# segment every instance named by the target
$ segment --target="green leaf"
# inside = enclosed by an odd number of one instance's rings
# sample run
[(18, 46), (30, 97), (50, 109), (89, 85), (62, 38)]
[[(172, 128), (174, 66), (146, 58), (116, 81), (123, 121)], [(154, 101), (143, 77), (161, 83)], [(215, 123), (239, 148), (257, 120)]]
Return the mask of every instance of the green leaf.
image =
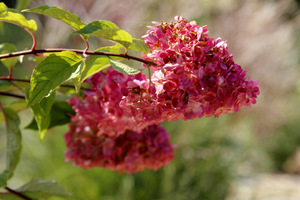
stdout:
[(82, 22), (78, 16), (74, 14), (64, 10), (58, 7), (51, 7), (47, 5), (43, 5), (36, 8), (28, 9), (23, 10), (22, 12), (32, 12), (42, 14), (59, 20), (67, 24), (76, 30), (78, 30), (82, 28), (87, 24), (86, 22)]
[(150, 54), (150, 50), (148, 45), (142, 40), (141, 39), (137, 39), (133, 38), (132, 43), (128, 48), (129, 49), (134, 50), (148, 54), (149, 52)]
[(20, 11), (26, 8), (31, 1), (32, 0), (18, 0), (17, 3), (16, 8), (19, 12)]
[(112, 67), (117, 71), (121, 73), (132, 75), (134, 75), (140, 73), (140, 70), (133, 68), (123, 63), (110, 59), (109, 60), (110, 62)]
[(9, 170), (4, 170), (0, 175), (0, 188), (5, 187), (7, 185), (7, 181), (9, 177), (8, 178), (9, 172)]
[[(110, 66), (111, 65), (109, 61), (108, 56), (95, 55), (91, 55), (85, 60), (85, 64), (81, 74), (81, 78), (80, 81), (82, 82), (87, 78), (92, 75)], [(107, 52), (120, 53), (120, 54), (124, 52), (121, 51), (122, 46), (118, 45), (114, 45), (116, 46), (111, 46), (103, 47), (95, 51), (103, 52)], [(124, 58), (118, 57), (110, 57), (116, 60), (120, 60)]]
[(79, 30), (74, 32), (74, 33), (98, 37), (110, 40), (114, 42), (118, 43), (122, 45), (127, 49), (131, 44), (132, 43), (132, 39), (131, 35), (127, 32), (119, 28), (118, 26), (111, 22), (103, 20), (98, 20), (100, 21), (95, 21), (86, 25), (85, 27)]
[[(49, 129), (55, 126), (62, 125), (66, 124), (70, 122), (70, 115), (75, 115), (75, 111), (73, 110), (71, 105), (64, 101), (55, 101), (51, 109), (50, 114), (50, 122)], [(37, 123), (35, 119), (33, 119), (30, 124), (25, 128), (29, 129), (38, 130), (38, 128)]]
[(48, 96), (60, 85), (64, 82), (70, 79), (74, 78), (78, 75), (82, 58), (75, 53), (68, 51), (52, 54), (40, 63), (33, 72), (31, 79), (31, 88), (28, 101), (28, 106), (31, 106), (36, 103), (40, 102), (43, 98)]
[(0, 2), (0, 21), (4, 21), (10, 23), (12, 23), (27, 29), (31, 32), (33, 33), (34, 32), (37, 30), (37, 26), (35, 21), (33, 20), (28, 20), (22, 15), (18, 13), (9, 11), (5, 5), (4, 3)]
[[(57, 182), (53, 181), (34, 180), (15, 190), (16, 191), (22, 194), (31, 199), (47, 199), (51, 197), (57, 196), (58, 197), (67, 197), (71, 195), (72, 194), (67, 193), (64, 188), (60, 186)], [(11, 193), (0, 193), (0, 197), (1, 199), (10, 200), (21, 200), (24, 198), (21, 198)]]
[(54, 91), (51, 95), (41, 100), (39, 104), (35, 104), (31, 107), (34, 114), (35, 120), (37, 123), (40, 134), (40, 137), (42, 140), (50, 124), (50, 111), (54, 102), (55, 98), (55, 93)]
[(57, 196), (64, 197), (70, 196), (70, 194), (66, 192), (64, 188), (60, 186), (57, 182), (53, 181), (33, 180), (21, 187), (16, 190), (18, 192), (20, 192), (29, 197), (33, 199), (36, 199), (49, 198), (53, 196)]
[(7, 140), (6, 164), (6, 170), (8, 171), (7, 176), (8, 180), (12, 176), (15, 169), (19, 161), (21, 149), (21, 142), (22, 138), (21, 133), (19, 128), (20, 122), (20, 121), (19, 117), (15, 111), (10, 108), (3, 108), (2, 110), (6, 124)]
[[(26, 109), (27, 107), (27, 102), (24, 100), (18, 100), (20, 101), (16, 101), (8, 105), (7, 107), (12, 109), (16, 112), (19, 112)], [(0, 114), (0, 123), (4, 122), (4, 116)]]
[[(17, 51), (16, 47), (12, 44), (8, 43), (3, 43), (1, 44), (0, 45), (0, 54), (3, 54), (15, 52)], [(18, 59), (17, 57), (11, 57), (13, 58), (9, 58), (1, 59), (1, 61), (8, 69), (9, 70), (15, 65)]]

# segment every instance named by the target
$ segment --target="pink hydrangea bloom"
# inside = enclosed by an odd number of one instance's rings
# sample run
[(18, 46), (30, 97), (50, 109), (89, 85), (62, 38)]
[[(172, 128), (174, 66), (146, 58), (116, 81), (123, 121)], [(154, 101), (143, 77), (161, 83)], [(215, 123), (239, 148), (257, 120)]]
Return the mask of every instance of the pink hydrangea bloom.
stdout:
[(201, 27), (194, 23), (190, 23), (185, 19), (181, 17), (175, 17), (176, 22), (165, 23), (167, 22), (159, 23), (155, 22), (155, 26), (151, 28), (144, 37), (145, 41), (150, 47), (151, 53), (143, 55), (144, 59), (156, 62), (159, 66), (152, 66), (154, 73), (151, 78), (151, 84), (145, 75), (139, 75), (135, 77), (135, 81), (129, 81), (127, 87), (129, 91), (123, 98), (120, 103), (121, 107), (128, 112), (132, 112), (137, 122), (141, 125), (145, 123), (160, 123), (164, 121), (188, 120), (205, 116), (219, 116), (226, 113), (230, 113), (239, 111), (241, 106), (249, 106), (256, 103), (256, 99), (259, 94), (258, 81), (254, 81), (246, 77), (246, 71), (233, 61), (233, 57), (228, 51), (227, 44), (219, 38), (213, 38), (209, 36), (206, 26)]
[(169, 143), (170, 136), (162, 126), (158, 125), (151, 125), (145, 128), (140, 132), (136, 132), (128, 130), (123, 134), (114, 136), (103, 134), (100, 136), (95, 135), (92, 131), (88, 132), (82, 129), (78, 129), (78, 124), (69, 124), (70, 130), (65, 135), (65, 139), (67, 146), (69, 149), (66, 153), (66, 160), (71, 161), (76, 165), (86, 169), (93, 167), (101, 167), (106, 168), (120, 172), (133, 173), (147, 169), (152, 169), (156, 170), (168, 164), (173, 157), (173, 146)]
[(76, 112), (76, 115), (71, 117), (72, 123), (69, 124), (69, 130), (65, 135), (66, 144), (69, 149), (66, 152), (66, 159), (83, 168), (98, 167), (102, 167), (121, 172), (134, 173), (146, 169), (146, 168), (155, 170), (166, 165), (173, 157), (173, 147), (170, 143), (170, 136), (162, 126), (145, 123), (140, 126), (134, 121), (131, 114), (126, 112), (120, 108), (119, 103), (124, 94), (128, 93), (126, 86), (133, 80), (133, 76), (128, 76), (120, 73), (110, 68), (104, 73), (97, 73), (86, 81), (92, 85), (92, 91), (85, 92), (82, 99), (79, 97), (74, 97), (68, 101)]

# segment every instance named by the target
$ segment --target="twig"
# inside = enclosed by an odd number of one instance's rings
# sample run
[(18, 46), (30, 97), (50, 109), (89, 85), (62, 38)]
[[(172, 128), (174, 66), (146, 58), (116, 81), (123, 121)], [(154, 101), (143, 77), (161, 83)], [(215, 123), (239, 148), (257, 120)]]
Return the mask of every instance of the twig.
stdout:
[(3, 96), (8, 96), (17, 98), (21, 99), (25, 99), (25, 97), (21, 95), (14, 94), (5, 92), (0, 92), (0, 95)]
[(129, 54), (124, 54), (109, 52), (88, 51), (84, 50), (76, 49), (74, 49), (56, 48), (50, 48), (46, 49), (37, 49), (21, 51), (10, 53), (0, 55), (0, 59), (6, 58), (15, 57), (23, 55), (36, 54), (40, 53), (59, 52), (66, 51), (70, 51), (74, 52), (78, 54), (81, 54), (85, 53), (87, 55), (98, 55), (111, 56), (122, 57), (128, 59), (135, 60), (146, 64), (149, 65), (157, 66), (157, 64), (153, 62), (145, 60), (141, 58), (133, 56), (127, 55)]
[[(5, 80), (11, 83), (11, 81), (23, 82), (30, 83), (30, 80), (26, 79), (22, 79), (6, 77), (0, 77), (0, 80)], [(76, 88), (72, 85), (65, 84), (61, 84), (60, 87), (73, 88), (75, 89)], [(83, 87), (80, 88), (83, 90), (90, 91), (91, 89)]]

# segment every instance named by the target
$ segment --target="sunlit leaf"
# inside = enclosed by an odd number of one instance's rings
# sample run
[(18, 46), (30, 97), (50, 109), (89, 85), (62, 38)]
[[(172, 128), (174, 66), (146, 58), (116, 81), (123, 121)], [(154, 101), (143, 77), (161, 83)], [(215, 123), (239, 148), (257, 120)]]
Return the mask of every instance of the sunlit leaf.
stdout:
[(15, 111), (10, 108), (3, 108), (2, 111), (6, 124), (7, 140), (6, 161), (6, 170), (8, 171), (7, 176), (8, 180), (12, 176), (15, 169), (18, 163), (20, 158), (21, 146), (21, 142), (22, 138), (21, 133), (19, 128), (20, 122), (20, 121), (19, 117)]
[(132, 41), (132, 39), (131, 35), (127, 32), (119, 28), (118, 26), (111, 22), (103, 20), (98, 20), (100, 21), (95, 21), (86, 25), (85, 27), (79, 30), (74, 32), (74, 33), (98, 37), (102, 38), (107, 39), (120, 44), (127, 48), (131, 45)]
[(143, 40), (139, 39), (137, 39), (133, 38), (132, 43), (128, 48), (129, 49), (138, 51), (144, 53), (150, 53), (150, 51), (149, 47)]
[[(15, 52), (17, 51), (16, 47), (13, 44), (9, 43), (3, 43), (1, 44), (0, 45), (0, 54), (5, 54)], [(9, 58), (1, 59), (1, 61), (8, 69), (9, 70), (15, 65), (18, 59), (17, 57), (11, 57), (13, 58)]]
[(82, 28), (87, 24), (86, 22), (82, 22), (78, 16), (74, 14), (62, 9), (58, 7), (52, 7), (47, 5), (43, 5), (35, 8), (22, 10), (24, 11), (21, 12), (32, 12), (42, 14), (59, 20), (67, 24), (76, 30), (78, 30)]
[(10, 23), (12, 23), (25, 28), (32, 32), (34, 32), (37, 30), (37, 26), (35, 21), (33, 20), (28, 20), (21, 14), (14, 12), (9, 11), (5, 5), (4, 3), (0, 2), (0, 21), (4, 21)]
[(121, 73), (132, 75), (134, 75), (140, 73), (140, 70), (136, 69), (125, 64), (117, 61), (115, 60), (109, 59), (110, 62), (112, 67), (117, 71)]
[[(108, 56), (95, 55), (91, 55), (85, 60), (85, 64), (83, 70), (81, 74), (81, 82), (82, 82), (87, 78), (92, 75), (110, 66), (111, 65), (109, 61)], [(113, 46), (103, 47), (95, 51), (103, 52), (107, 52), (120, 53), (120, 54), (124, 52), (121, 51), (122, 46), (117, 45)], [(110, 57), (113, 58), (115, 60), (120, 60), (124, 58), (113, 56), (115, 57)]]
[(52, 54), (40, 63), (33, 72), (31, 79), (31, 88), (28, 101), (28, 105), (30, 106), (41, 101), (45, 97), (49, 96), (59, 85), (68, 80), (74, 78), (78, 75), (82, 58), (73, 52), (66, 51), (61, 53)]

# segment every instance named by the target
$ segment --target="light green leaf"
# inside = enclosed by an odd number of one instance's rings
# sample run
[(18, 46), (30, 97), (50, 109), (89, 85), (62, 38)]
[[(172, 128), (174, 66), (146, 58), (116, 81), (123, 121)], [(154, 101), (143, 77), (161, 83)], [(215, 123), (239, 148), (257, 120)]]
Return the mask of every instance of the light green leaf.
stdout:
[(36, 199), (49, 198), (53, 196), (57, 196), (64, 197), (70, 196), (70, 194), (66, 192), (64, 188), (57, 183), (58, 182), (53, 181), (34, 180), (15, 190), (18, 192), (22, 192), (21, 193), (33, 199)]
[[(95, 55), (91, 55), (85, 60), (85, 64), (82, 72), (80, 81), (82, 82), (87, 78), (92, 75), (110, 66), (111, 65), (109, 61), (108, 56)], [(124, 52), (121, 51), (122, 46), (120, 45), (117, 45), (113, 46), (103, 47), (95, 51), (103, 52), (107, 52), (120, 53), (120, 54)], [(120, 60), (124, 58), (112, 56), (111, 58), (112, 58), (115, 60)]]
[(50, 124), (50, 111), (54, 102), (55, 98), (55, 92), (52, 92), (51, 95), (41, 100), (40, 103), (35, 104), (31, 107), (34, 114), (35, 120), (37, 123), (40, 135), (40, 137), (42, 140)]
[(141, 39), (137, 39), (133, 38), (132, 43), (128, 48), (129, 49), (134, 50), (148, 54), (149, 52), (150, 54), (150, 50), (148, 45), (142, 40)]
[(4, 3), (0, 2), (0, 21), (4, 21), (10, 23), (12, 23), (27, 29), (33, 33), (34, 32), (37, 30), (37, 26), (35, 21), (33, 20), (28, 20), (22, 15), (18, 13), (9, 11), (7, 8)]
[(78, 75), (82, 58), (75, 53), (68, 51), (52, 54), (40, 63), (33, 72), (31, 79), (31, 88), (28, 101), (28, 106), (31, 106), (36, 103), (40, 102), (43, 98), (48, 96), (60, 85), (64, 82), (70, 79), (74, 78)]
[(131, 35), (127, 32), (119, 28), (118, 26), (111, 22), (103, 20), (98, 20), (100, 21), (95, 21), (86, 25), (85, 27), (79, 30), (74, 32), (74, 33), (98, 37), (102, 38), (107, 39), (120, 44), (127, 48), (131, 45), (132, 41), (132, 39)]
[(110, 62), (112, 67), (117, 71), (121, 73), (132, 75), (134, 75), (140, 73), (140, 70), (133, 68), (123, 63), (110, 59), (109, 60)]
[[(16, 46), (10, 43), (3, 43), (1, 44), (0, 45), (0, 54), (5, 54), (15, 52), (17, 51)], [(1, 59), (1, 61), (8, 69), (9, 70), (15, 65), (18, 59), (17, 57), (11, 57), (13, 58), (9, 58)]]
[(6, 123), (7, 141), (6, 163), (6, 170), (8, 171), (7, 176), (8, 180), (12, 176), (15, 169), (19, 161), (21, 149), (21, 142), (22, 138), (21, 133), (19, 128), (20, 122), (20, 121), (19, 117), (15, 111), (10, 108), (4, 108), (2, 109), (4, 118)]
[[(22, 194), (31, 199), (48, 199), (55, 196), (60, 197), (67, 197), (71, 195), (72, 194), (67, 193), (64, 188), (60, 186), (57, 182), (53, 181), (51, 181), (33, 180), (21, 187), (14, 190)], [(0, 199), (11, 200), (21, 200), (24, 198), (21, 198), (11, 193), (0, 193)]]
[(47, 5), (43, 5), (36, 8), (28, 9), (23, 10), (22, 12), (32, 12), (42, 14), (59, 20), (67, 24), (76, 30), (78, 30), (82, 28), (87, 24), (86, 22), (82, 22), (78, 16), (74, 14), (64, 10), (58, 7), (51, 7)]
[[(15, 102), (14, 102), (8, 105), (7, 107), (12, 109), (16, 112), (18, 112), (26, 109), (27, 107), (27, 102), (24, 100), (20, 100)], [(4, 123), (4, 116), (0, 114), (0, 125), (3, 121)]]

